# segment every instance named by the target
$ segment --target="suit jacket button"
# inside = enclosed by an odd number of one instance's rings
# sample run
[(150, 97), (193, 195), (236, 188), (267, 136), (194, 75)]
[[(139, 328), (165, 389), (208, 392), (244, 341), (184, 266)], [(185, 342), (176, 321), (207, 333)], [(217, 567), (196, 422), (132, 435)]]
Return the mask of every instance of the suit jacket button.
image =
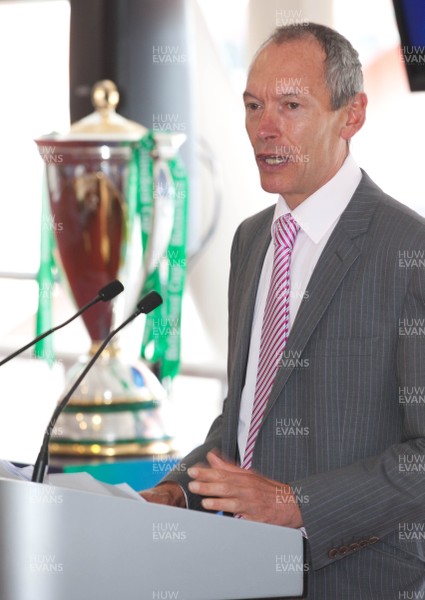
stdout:
[(338, 550), (336, 548), (332, 548), (328, 553), (329, 558), (333, 559), (334, 558), (339, 554)]
[(375, 536), (373, 536), (369, 538), (369, 542), (370, 544), (374, 544), (378, 542), (379, 540), (379, 538)]
[(349, 549), (354, 552), (360, 550), (361, 547), (359, 543), (352, 543), (351, 545), (350, 543)]
[(348, 553), (349, 551), (349, 550), (348, 546), (341, 546), (339, 549), (339, 553), (340, 555), (344, 555)]

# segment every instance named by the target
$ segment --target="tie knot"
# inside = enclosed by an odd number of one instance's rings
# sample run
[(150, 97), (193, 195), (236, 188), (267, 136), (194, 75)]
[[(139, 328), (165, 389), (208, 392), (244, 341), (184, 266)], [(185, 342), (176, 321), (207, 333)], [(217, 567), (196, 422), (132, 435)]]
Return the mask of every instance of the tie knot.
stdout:
[(272, 235), (275, 246), (277, 246), (292, 249), (298, 232), (300, 228), (289, 212), (287, 214), (277, 219), (273, 224), (272, 231)]

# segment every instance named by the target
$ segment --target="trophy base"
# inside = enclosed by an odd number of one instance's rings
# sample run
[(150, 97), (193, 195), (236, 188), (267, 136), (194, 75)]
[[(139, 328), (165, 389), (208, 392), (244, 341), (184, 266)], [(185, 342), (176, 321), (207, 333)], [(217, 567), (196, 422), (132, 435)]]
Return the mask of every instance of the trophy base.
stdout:
[(118, 443), (106, 443), (92, 442), (78, 443), (71, 441), (67, 443), (60, 443), (52, 442), (49, 446), (49, 451), (52, 456), (61, 456), (87, 458), (104, 457), (102, 458), (123, 457), (133, 457), (164, 456), (176, 454), (171, 438), (167, 440), (150, 441), (133, 441)]
[[(102, 354), (99, 360), (77, 389), (57, 421), (53, 431), (49, 448), (51, 455), (83, 458), (167, 455), (174, 452), (173, 441), (165, 426), (162, 402), (166, 400), (166, 392), (158, 380), (143, 362), (138, 362), (136, 366), (127, 364), (121, 360), (116, 349), (112, 348)], [(70, 379), (74, 379), (76, 374), (90, 358), (85, 357), (80, 360), (78, 365), (71, 370)]]

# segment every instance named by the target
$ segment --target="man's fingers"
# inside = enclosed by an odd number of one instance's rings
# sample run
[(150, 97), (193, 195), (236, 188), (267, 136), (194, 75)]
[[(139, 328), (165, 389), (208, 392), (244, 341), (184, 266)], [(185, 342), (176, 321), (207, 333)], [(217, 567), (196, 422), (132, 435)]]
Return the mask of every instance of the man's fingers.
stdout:
[(209, 467), (200, 464), (193, 467), (189, 468), (188, 473), (190, 477), (207, 481), (213, 481), (227, 478), (227, 473), (230, 473), (234, 475), (241, 475), (245, 476), (251, 472), (246, 470), (245, 470), (223, 459), (213, 452), (208, 452), (207, 457)]
[[(302, 515), (290, 486), (271, 480), (252, 471), (245, 470), (235, 466), (214, 455), (208, 455), (209, 467), (198, 465), (189, 469), (189, 474), (193, 479), (189, 484), (190, 491), (204, 497), (201, 505), (207, 510), (238, 514), (249, 520), (293, 527), (299, 527), (303, 525)], [(276, 504), (276, 491), (278, 484), (281, 488), (286, 485), (288, 491), (283, 495), (285, 502)]]
[(208, 483), (200, 481), (193, 481), (189, 483), (189, 490), (193, 493), (205, 496), (218, 497), (230, 497), (235, 496), (235, 486), (225, 482), (214, 482)]
[[(231, 485), (235, 487), (248, 487), (248, 477), (249, 473), (246, 471), (238, 469), (235, 471), (231, 471), (220, 468), (212, 467), (204, 468), (200, 467), (189, 468), (188, 473), (194, 482), (218, 484), (222, 483), (227, 485)], [(188, 488), (193, 491), (191, 487)]]
[(138, 493), (142, 496), (146, 501), (153, 503), (162, 504), (169, 504), (169, 498), (168, 494), (160, 494), (152, 490), (148, 490), (144, 491)]
[(235, 498), (204, 498), (202, 501), (202, 505), (205, 509), (214, 511), (219, 512), (221, 511), (229, 513), (238, 513), (240, 504), (239, 500)]
[(179, 485), (174, 482), (164, 482), (152, 488), (138, 492), (142, 497), (149, 502), (160, 504), (164, 504), (177, 507), (186, 508), (186, 502), (184, 494)]
[(195, 466), (188, 469), (188, 474), (191, 478), (203, 481), (218, 481), (222, 480), (226, 478), (227, 474), (224, 470), (208, 467)]
[(213, 452), (209, 452), (207, 455), (207, 459), (209, 463), (212, 468), (222, 469), (231, 472), (238, 472), (242, 469), (234, 464), (223, 459)]

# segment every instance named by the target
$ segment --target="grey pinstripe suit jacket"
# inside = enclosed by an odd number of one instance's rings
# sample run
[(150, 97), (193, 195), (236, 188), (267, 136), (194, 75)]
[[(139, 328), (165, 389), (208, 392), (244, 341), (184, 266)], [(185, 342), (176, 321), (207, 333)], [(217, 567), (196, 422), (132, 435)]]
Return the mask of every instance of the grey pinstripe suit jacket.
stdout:
[[(308, 598), (316, 600), (381, 600), (425, 598), (425, 266), (419, 264), (425, 257), (425, 220), (386, 195), (363, 173), (362, 180), (324, 249), (311, 278), (287, 342), (284, 357), (275, 382), (255, 448), (253, 468), (270, 478), (291, 484), (298, 498), (308, 536)], [(247, 220), (240, 225), (233, 242), (229, 294), (228, 395), (221, 415), (213, 424), (204, 444), (181, 461), (186, 467), (203, 460), (208, 449), (217, 448), (232, 459), (237, 459), (237, 431), (240, 400), (244, 381), (254, 303), (261, 269), (270, 236), (273, 206)], [(166, 477), (179, 482), (187, 490), (188, 477), (182, 468)], [(190, 508), (200, 509), (200, 498), (188, 492)]]

